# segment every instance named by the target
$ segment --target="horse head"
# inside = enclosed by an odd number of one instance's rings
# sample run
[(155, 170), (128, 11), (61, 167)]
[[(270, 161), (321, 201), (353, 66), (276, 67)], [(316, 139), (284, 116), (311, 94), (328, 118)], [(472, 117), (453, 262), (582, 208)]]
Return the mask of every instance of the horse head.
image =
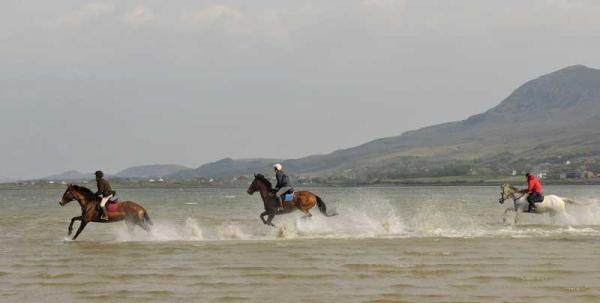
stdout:
[(518, 191), (519, 190), (509, 184), (505, 183), (501, 185), (501, 198), (499, 199), (499, 203), (502, 204), (508, 199), (514, 199), (514, 200), (518, 199), (515, 195)]
[(255, 173), (255, 178), (248, 188), (247, 191), (247, 192), (249, 195), (253, 195), (258, 189), (256, 174)]
[(510, 187), (510, 185), (506, 183), (505, 183), (500, 186), (501, 190), (501, 198), (499, 199), (499, 203), (502, 204), (509, 198), (508, 190)]
[(61, 199), (59, 200), (59, 204), (60, 206), (64, 206), (70, 202), (74, 200), (75, 200), (75, 196), (72, 191), (73, 189), (73, 185), (71, 184), (69, 184)]
[(59, 205), (63, 206), (74, 200), (78, 201), (82, 206), (89, 203), (96, 201), (96, 197), (94, 193), (89, 189), (85, 187), (72, 184), (69, 184), (65, 192), (62, 197), (59, 201)]
[(267, 191), (271, 190), (272, 185), (264, 175), (260, 174), (254, 174), (255, 178), (253, 182), (252, 182), (246, 192), (250, 195), (254, 194), (256, 191), (267, 190)]

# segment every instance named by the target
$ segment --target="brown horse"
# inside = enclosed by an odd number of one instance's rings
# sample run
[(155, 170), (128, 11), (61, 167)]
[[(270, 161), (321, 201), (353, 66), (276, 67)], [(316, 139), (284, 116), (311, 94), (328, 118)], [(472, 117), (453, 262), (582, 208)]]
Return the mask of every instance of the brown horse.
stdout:
[(81, 221), (80, 225), (73, 239), (74, 241), (89, 222), (107, 223), (111, 223), (125, 220), (130, 231), (132, 231), (136, 224), (149, 232), (152, 222), (146, 210), (137, 203), (129, 201), (119, 202), (112, 211), (108, 211), (108, 220), (100, 220), (101, 213), (98, 209), (99, 200), (91, 190), (85, 187), (69, 184), (58, 205), (64, 206), (74, 200), (78, 201), (81, 207), (82, 215), (72, 218), (68, 229), (68, 235), (71, 235), (73, 228), (74, 221)]
[[(251, 195), (258, 191), (260, 192), (264, 205), (265, 211), (259, 215), (264, 224), (276, 227), (271, 222), (276, 214), (277, 215), (289, 213), (297, 209), (306, 214), (306, 217), (311, 217), (312, 215), (309, 211), (316, 203), (321, 213), (328, 217), (335, 216), (337, 213), (328, 213), (326, 205), (321, 198), (307, 191), (302, 191), (294, 192), (292, 201), (288, 202), (283, 202), (284, 206), (283, 210), (277, 212), (278, 204), (274, 190), (270, 181), (260, 174), (256, 174), (254, 180), (248, 188), (247, 193)], [(263, 218), (268, 215), (267, 221)]]

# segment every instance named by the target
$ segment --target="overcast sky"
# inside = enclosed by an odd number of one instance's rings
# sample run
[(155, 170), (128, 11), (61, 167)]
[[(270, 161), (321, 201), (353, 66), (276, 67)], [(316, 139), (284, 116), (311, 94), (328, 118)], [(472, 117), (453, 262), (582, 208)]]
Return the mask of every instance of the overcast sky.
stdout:
[(460, 120), (493, 107), (524, 81), (569, 65), (582, 64), (600, 68), (600, 1), (551, 0), (545, 1), (481, 1), (325, 0), (156, 1), (2, 0), (0, 8), (0, 176), (18, 178), (39, 177), (73, 169), (86, 172), (101, 169), (111, 173), (135, 164), (174, 163), (194, 167), (226, 157), (260, 157), (293, 158), (355, 146), (370, 140), (437, 123)]

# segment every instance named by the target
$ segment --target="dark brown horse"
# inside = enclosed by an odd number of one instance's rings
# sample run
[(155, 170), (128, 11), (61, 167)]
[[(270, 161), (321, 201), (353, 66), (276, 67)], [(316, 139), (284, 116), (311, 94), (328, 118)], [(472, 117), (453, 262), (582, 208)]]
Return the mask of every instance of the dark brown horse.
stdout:
[[(254, 180), (248, 188), (247, 193), (251, 195), (258, 191), (259, 191), (264, 204), (265, 211), (259, 215), (265, 225), (275, 226), (271, 222), (276, 214), (277, 215), (289, 213), (295, 210), (299, 210), (306, 214), (306, 217), (310, 217), (313, 215), (308, 211), (316, 205), (317, 205), (321, 213), (328, 217), (335, 216), (337, 213), (328, 213), (326, 205), (321, 198), (307, 191), (302, 191), (294, 192), (292, 201), (287, 202), (283, 202), (284, 206), (283, 210), (277, 212), (278, 204), (274, 190), (270, 181), (260, 174), (256, 174)], [(264, 216), (268, 216), (267, 220), (265, 220)]]
[(71, 235), (73, 228), (74, 221), (81, 221), (80, 225), (73, 239), (74, 241), (89, 222), (107, 223), (111, 223), (125, 220), (130, 231), (137, 225), (149, 232), (152, 222), (146, 210), (137, 203), (129, 201), (118, 202), (113, 209), (108, 211), (108, 220), (101, 220), (100, 216), (102, 212), (98, 210), (99, 200), (91, 190), (85, 187), (69, 184), (59, 203), (62, 207), (74, 200), (78, 201), (81, 207), (82, 215), (72, 218), (68, 229), (68, 235)]

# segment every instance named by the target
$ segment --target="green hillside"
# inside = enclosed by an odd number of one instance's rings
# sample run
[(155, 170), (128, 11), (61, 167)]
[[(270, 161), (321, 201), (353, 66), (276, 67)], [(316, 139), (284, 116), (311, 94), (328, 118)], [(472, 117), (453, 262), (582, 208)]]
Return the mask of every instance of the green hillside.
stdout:
[[(336, 151), (330, 154), (309, 156), (304, 158), (287, 160), (283, 163), (290, 171), (304, 176), (335, 177), (366, 180), (473, 175), (502, 176), (511, 174), (513, 170), (542, 170), (554, 174), (582, 169), (585, 161), (588, 167), (599, 170), (596, 163), (600, 163), (600, 71), (579, 65), (565, 68), (530, 81), (518, 88), (497, 106), (484, 113), (470, 117), (462, 121), (446, 123), (408, 132), (398, 136), (380, 139), (352, 148)], [(248, 173), (248, 166), (243, 170), (227, 170), (229, 174)], [(237, 160), (228, 160), (227, 167), (234, 167)], [(269, 162), (263, 168), (253, 168), (258, 171), (267, 171)]]

